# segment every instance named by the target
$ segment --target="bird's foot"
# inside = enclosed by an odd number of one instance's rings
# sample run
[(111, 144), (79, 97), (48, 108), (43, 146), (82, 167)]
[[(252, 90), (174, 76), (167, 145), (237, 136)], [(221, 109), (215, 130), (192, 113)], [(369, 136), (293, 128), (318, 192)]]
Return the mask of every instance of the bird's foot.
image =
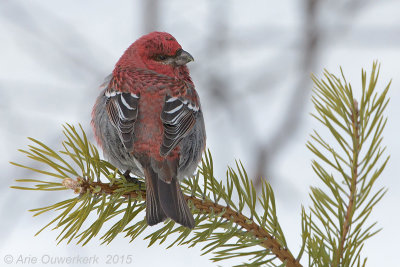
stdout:
[(140, 187), (138, 188), (141, 189), (145, 187), (143, 182), (140, 181), (136, 178), (130, 176), (130, 170), (127, 170), (123, 175), (128, 183), (131, 183), (136, 184)]

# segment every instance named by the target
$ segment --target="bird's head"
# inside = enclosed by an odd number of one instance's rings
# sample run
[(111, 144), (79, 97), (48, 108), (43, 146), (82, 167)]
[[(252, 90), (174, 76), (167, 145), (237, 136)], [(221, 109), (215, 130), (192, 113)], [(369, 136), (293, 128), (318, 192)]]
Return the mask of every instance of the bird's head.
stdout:
[(171, 34), (163, 32), (153, 32), (143, 36), (134, 42), (125, 52), (117, 63), (117, 67), (124, 68), (143, 68), (155, 71), (155, 72), (177, 78), (184, 78), (185, 74), (188, 74), (188, 70), (186, 66), (187, 63), (194, 60), (192, 56), (187, 52), (183, 50), (181, 46)]

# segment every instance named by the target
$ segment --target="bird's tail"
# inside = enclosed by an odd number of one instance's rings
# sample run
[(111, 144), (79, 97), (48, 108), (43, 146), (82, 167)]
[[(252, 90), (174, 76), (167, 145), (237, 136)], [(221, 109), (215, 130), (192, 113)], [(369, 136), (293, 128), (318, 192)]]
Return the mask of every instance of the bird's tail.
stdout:
[(168, 217), (180, 224), (191, 229), (195, 227), (195, 221), (181, 191), (179, 183), (175, 177), (174, 177), (170, 183), (167, 183), (158, 178), (158, 175), (150, 168), (146, 172), (146, 217), (148, 225), (154, 225), (165, 220)]
[(145, 170), (146, 192), (146, 216), (147, 224), (151, 226), (159, 223), (165, 220), (167, 216), (164, 212), (160, 204), (159, 194), (158, 189), (158, 178), (156, 173), (150, 168)]

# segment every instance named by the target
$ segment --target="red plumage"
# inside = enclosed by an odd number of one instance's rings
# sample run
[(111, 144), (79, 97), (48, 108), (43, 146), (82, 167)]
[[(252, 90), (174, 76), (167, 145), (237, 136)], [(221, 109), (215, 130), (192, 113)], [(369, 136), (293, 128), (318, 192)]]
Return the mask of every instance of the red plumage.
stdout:
[(129, 47), (118, 61), (112, 74), (105, 82), (104, 89), (97, 100), (92, 113), (92, 122), (95, 134), (99, 143), (102, 147), (106, 157), (121, 170), (130, 171), (138, 175), (144, 175), (146, 180), (147, 198), (146, 218), (150, 226), (169, 217), (187, 227), (194, 228), (194, 220), (180, 190), (179, 179), (192, 174), (201, 158), (205, 145), (205, 131), (203, 117), (197, 93), (194, 88), (186, 63), (193, 60), (192, 56), (183, 49), (173, 36), (167, 33), (154, 32), (140, 38)]

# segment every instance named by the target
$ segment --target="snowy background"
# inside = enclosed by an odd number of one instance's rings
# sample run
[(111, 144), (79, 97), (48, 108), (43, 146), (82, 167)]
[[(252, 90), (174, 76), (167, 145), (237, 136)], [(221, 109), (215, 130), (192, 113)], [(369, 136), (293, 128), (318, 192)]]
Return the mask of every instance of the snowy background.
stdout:
[[(291, 249), (296, 256), (300, 246), (300, 218), (301, 204), (309, 206), (309, 186), (319, 183), (310, 166), (312, 155), (304, 146), (312, 129), (322, 128), (308, 114), (312, 112), (310, 72), (320, 76), (324, 67), (338, 75), (340, 65), (356, 91), (359, 87), (362, 66), (369, 73), (374, 59), (382, 63), (379, 88), (383, 88), (393, 77), (390, 93), (391, 100), (386, 113), (389, 119), (384, 135), (391, 159), (378, 184), (390, 189), (371, 216), (370, 222), (375, 221), (384, 230), (366, 243), (362, 254), (368, 257), (368, 266), (394, 266), (398, 264), (399, 215), (400, 131), (400, 93), (399, 88), (400, 66), (400, 1), (317, 0), (249, 1), (226, 0), (170, 1), (153, 0), (145, 1), (104, 1), (0, 0), (0, 163), (2, 183), (0, 190), (0, 266), (7, 266), (3, 259), (8, 255), (30, 259), (36, 257), (97, 256), (101, 266), (106, 266), (107, 255), (133, 256), (133, 263), (128, 266), (217, 266), (207, 259), (212, 255), (200, 256), (200, 248), (175, 247), (165, 251), (165, 245), (146, 248), (147, 242), (138, 239), (133, 244), (121, 236), (107, 246), (100, 246), (96, 237), (85, 247), (63, 243), (56, 246), (57, 231), (45, 231), (34, 238), (35, 232), (51, 220), (51, 213), (34, 218), (28, 209), (40, 207), (71, 197), (72, 192), (44, 193), (11, 190), (8, 186), (15, 185), (14, 179), (33, 178), (31, 173), (9, 165), (9, 161), (27, 163), (26, 158), (16, 150), (28, 146), (28, 136), (45, 142), (55, 148), (60, 148), (62, 123), (81, 124), (91, 134), (90, 113), (103, 78), (111, 72), (115, 63), (127, 47), (140, 36), (152, 30), (169, 31), (195, 59), (189, 66), (201, 100), (205, 116), (208, 146), (212, 151), (218, 177), (224, 177), (227, 165), (233, 165), (235, 159), (241, 159), (249, 172), (254, 176), (258, 174), (267, 175), (275, 190), (279, 218)], [(219, 263), (227, 267), (241, 262), (233, 260)], [(17, 266), (36, 265), (26, 262)]]

